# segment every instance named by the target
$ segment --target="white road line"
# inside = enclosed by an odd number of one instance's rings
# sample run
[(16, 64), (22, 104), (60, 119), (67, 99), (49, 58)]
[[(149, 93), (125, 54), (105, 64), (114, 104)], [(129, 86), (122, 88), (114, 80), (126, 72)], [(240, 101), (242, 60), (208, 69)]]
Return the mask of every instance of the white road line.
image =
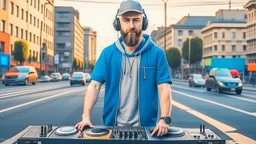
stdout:
[(237, 96), (232, 96), (224, 94), (222, 94), (228, 97), (230, 97), (236, 99), (242, 100), (254, 103), (256, 103), (256, 100), (246, 99), (248, 98), (239, 97), (239, 95)]
[(202, 101), (216, 105), (226, 108), (239, 112), (252, 116), (256, 117), (255, 116), (253, 113), (246, 111), (236, 108), (226, 105), (212, 101), (201, 98), (188, 94), (174, 90), (171, 90), (175, 93), (177, 93), (181, 95), (189, 97)]
[(191, 88), (187, 87), (186, 89), (186, 87), (176, 86), (177, 85), (173, 85), (170, 87), (175, 87), (188, 90), (192, 91), (201, 92), (207, 92), (204, 90), (198, 90)]
[(22, 107), (36, 103), (44, 101), (50, 99), (54, 98), (70, 93), (77, 91), (80, 92), (80, 91), (84, 91), (84, 88), (79, 88), (81, 89), (77, 89), (65, 92), (58, 94), (43, 98), (32, 101), (18, 105), (4, 109), (0, 110), (0, 113), (8, 112), (9, 111)]
[(226, 124), (212, 118), (195, 110), (191, 109), (191, 108), (184, 105), (173, 100), (172, 103), (175, 106), (194, 116), (199, 118), (208, 123), (214, 127), (218, 129), (223, 132), (229, 136), (233, 139), (235, 140), (235, 142), (231, 141), (227, 141), (227, 144), (255, 144), (256, 142), (256, 141), (246, 136), (239, 133), (236, 133), (236, 128), (230, 126)]
[(0, 98), (2, 96), (14, 94), (28, 92), (35, 91), (39, 90), (37, 91), (41, 90), (48, 89), (50, 88), (45, 88), (41, 87), (43, 88), (31, 89), (21, 91), (9, 92), (5, 92), (4, 94), (0, 94)]

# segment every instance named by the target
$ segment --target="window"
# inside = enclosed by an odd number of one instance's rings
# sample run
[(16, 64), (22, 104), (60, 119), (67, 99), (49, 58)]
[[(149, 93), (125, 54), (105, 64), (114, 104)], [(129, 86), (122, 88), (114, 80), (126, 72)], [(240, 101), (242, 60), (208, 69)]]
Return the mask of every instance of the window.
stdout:
[(30, 3), (31, 7), (33, 4), (33, 0), (31, 0)]
[(13, 24), (10, 24), (9, 33), (11, 35), (13, 35)]
[(41, 14), (43, 14), (43, 4), (41, 4)]
[(28, 32), (29, 31), (25, 30), (25, 39), (28, 40)]
[(70, 15), (70, 13), (68, 12), (57, 12), (56, 15), (58, 18), (68, 18)]
[(26, 11), (26, 22), (28, 22), (28, 11)]
[(36, 39), (35, 33), (33, 36), (33, 43), (35, 43)]
[(218, 37), (218, 36), (217, 32), (214, 32), (214, 39), (217, 39)]
[(23, 21), (24, 17), (24, 9), (21, 9), (21, 18)]
[(5, 27), (6, 29), (5, 23), (4, 19), (3, 21), (2, 19), (0, 27), (0, 31), (5, 32)]
[(14, 14), (14, 6), (13, 2), (10, 2), (10, 10), (11, 14)]
[(38, 12), (40, 9), (40, 0), (38, 0), (38, 4), (37, 2), (38, 6)]
[(183, 35), (183, 31), (182, 30), (178, 30), (178, 36), (182, 36)]
[(222, 58), (225, 58), (225, 55), (222, 55)]
[(225, 39), (225, 32), (222, 32), (222, 38)]
[(58, 31), (57, 34), (59, 36), (70, 36), (71, 35), (70, 31)]
[(58, 22), (57, 25), (57, 27), (64, 28), (65, 28), (69, 27), (70, 23), (64, 22)]
[(1, 8), (4, 9), (6, 9), (6, 0), (2, 0)]
[(178, 46), (181, 47), (182, 47), (182, 39), (178, 39)]
[(13, 56), (14, 49), (13, 44), (11, 44), (11, 53)]
[(214, 45), (214, 51), (217, 51), (218, 49), (217, 45)]
[(245, 20), (247, 20), (247, 14), (245, 14), (244, 17)]
[(232, 58), (236, 58), (236, 55), (233, 55)]
[(34, 0), (34, 8), (36, 8), (36, 0)]
[(19, 6), (16, 6), (16, 16), (19, 17)]
[(39, 28), (39, 19), (37, 19), (37, 28)]
[(243, 32), (243, 39), (246, 39), (246, 32)]
[(243, 51), (246, 51), (247, 47), (246, 45), (243, 45)]
[(0, 52), (4, 52), (5, 42), (0, 41)]
[(30, 31), (29, 36), (29, 41), (32, 42), (32, 33)]
[(30, 24), (32, 24), (32, 14), (30, 14)]
[(57, 43), (57, 48), (65, 48), (65, 43)]
[(23, 40), (23, 29), (21, 29), (21, 37)]
[(222, 45), (222, 51), (225, 51), (225, 45)]
[(189, 30), (189, 36), (192, 36), (193, 34), (193, 30)]
[(16, 37), (19, 37), (19, 31), (17, 25), (15, 28), (16, 33)]
[(34, 26), (36, 26), (36, 17), (34, 17)]
[(232, 39), (236, 39), (236, 32), (232, 32)]
[(236, 45), (232, 45), (232, 51), (236, 51)]

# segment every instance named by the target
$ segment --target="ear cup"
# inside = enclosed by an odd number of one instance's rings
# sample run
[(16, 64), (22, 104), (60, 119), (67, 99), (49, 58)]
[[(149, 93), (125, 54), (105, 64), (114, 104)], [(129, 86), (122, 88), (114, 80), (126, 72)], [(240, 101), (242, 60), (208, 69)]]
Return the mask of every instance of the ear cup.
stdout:
[(119, 18), (115, 18), (114, 23), (113, 21), (113, 26), (116, 31), (120, 31), (121, 29), (120, 22)]
[(147, 17), (143, 17), (143, 19), (142, 30), (146, 30), (148, 26), (148, 21)]

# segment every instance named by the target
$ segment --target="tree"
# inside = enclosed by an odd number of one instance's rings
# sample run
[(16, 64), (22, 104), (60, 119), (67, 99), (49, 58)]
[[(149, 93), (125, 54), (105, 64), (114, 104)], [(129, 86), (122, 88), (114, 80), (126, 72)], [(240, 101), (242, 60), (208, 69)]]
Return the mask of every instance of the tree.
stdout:
[[(201, 38), (197, 37), (191, 39), (190, 54), (190, 63), (192, 63), (192, 64), (197, 62), (201, 60), (202, 58), (202, 46), (203, 42)], [(189, 39), (187, 39), (183, 44), (182, 51), (182, 55), (185, 60), (189, 61)]]
[(169, 49), (168, 49), (166, 53), (167, 57), (167, 59), (169, 66), (170, 67), (174, 70), (172, 71), (174, 75), (174, 71), (180, 66), (181, 62), (181, 54), (179, 49), (174, 47)]
[(25, 59), (26, 61), (29, 57), (29, 50), (28, 45), (26, 41), (21, 40), (19, 41), (15, 41), (14, 46), (14, 53), (13, 51), (14, 56), (14, 60), (16, 60), (19, 64), (20, 65), (24, 65)]
[(73, 69), (76, 71), (78, 69), (79, 63), (78, 65), (78, 60), (75, 58), (74, 57), (73, 64)]

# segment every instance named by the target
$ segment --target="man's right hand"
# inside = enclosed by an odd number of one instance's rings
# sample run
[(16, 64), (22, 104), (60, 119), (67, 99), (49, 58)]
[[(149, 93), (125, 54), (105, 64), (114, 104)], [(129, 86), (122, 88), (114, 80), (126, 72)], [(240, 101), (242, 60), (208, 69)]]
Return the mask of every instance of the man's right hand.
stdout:
[(86, 118), (84, 119), (80, 122), (75, 125), (75, 126), (78, 130), (82, 131), (85, 126), (94, 127), (91, 122), (89, 118)]

